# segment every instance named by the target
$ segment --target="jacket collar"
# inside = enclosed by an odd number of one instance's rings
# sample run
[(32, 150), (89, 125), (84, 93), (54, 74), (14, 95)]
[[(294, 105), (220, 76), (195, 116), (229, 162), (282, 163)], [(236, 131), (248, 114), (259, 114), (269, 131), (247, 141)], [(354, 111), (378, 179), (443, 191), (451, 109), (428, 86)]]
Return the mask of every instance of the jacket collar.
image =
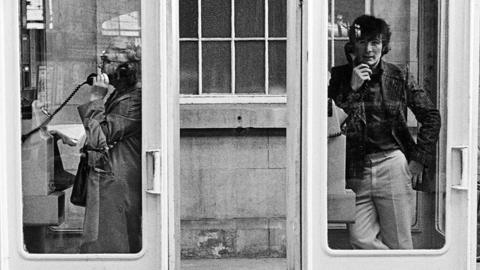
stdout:
[(381, 65), (382, 70), (383, 70), (381, 78), (382, 92), (383, 101), (391, 105), (393, 101), (397, 101), (401, 99), (403, 94), (401, 90), (403, 84), (402, 80), (404, 79), (403, 72), (396, 66), (390, 63), (386, 62), (382, 60)]
[(132, 94), (135, 90), (139, 89), (139, 87), (131, 87), (133, 88), (124, 89), (121, 91), (114, 90), (116, 91), (109, 97), (105, 103), (105, 111), (108, 112), (114, 105), (119, 103), (121, 101), (130, 98)]
[(403, 79), (403, 77), (402, 73), (398, 67), (392, 64), (381, 59), (379, 64), (379, 68), (383, 76), (381, 77), (387, 77), (399, 79)]

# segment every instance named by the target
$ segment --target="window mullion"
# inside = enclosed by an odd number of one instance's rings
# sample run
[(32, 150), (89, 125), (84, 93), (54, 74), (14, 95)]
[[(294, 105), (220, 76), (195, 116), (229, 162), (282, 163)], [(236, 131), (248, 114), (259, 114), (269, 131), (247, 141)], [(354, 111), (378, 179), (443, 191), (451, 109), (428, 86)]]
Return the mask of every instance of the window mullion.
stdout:
[(264, 0), (265, 8), (265, 17), (264, 22), (265, 20), (265, 94), (268, 95), (269, 93), (269, 87), (268, 89), (269, 83), (269, 34), (269, 23), (268, 25), (269, 19), (268, 0)]
[[(332, 67), (335, 66), (335, 36), (334, 31), (330, 31), (331, 52), (330, 53), (331, 61), (331, 65)], [(331, 0), (331, 15), (330, 13), (331, 19), (331, 25), (334, 26), (335, 24), (335, 0)]]
[(231, 0), (231, 94), (235, 94), (235, 76), (236, 72), (235, 67), (235, 16), (235, 0)]
[(371, 0), (365, 0), (365, 14), (371, 14), (372, 12), (371, 4)]
[(198, 83), (198, 87), (199, 95), (202, 95), (203, 91), (203, 74), (202, 65), (203, 61), (202, 52), (202, 22), (201, 18), (202, 14), (202, 0), (198, 0), (198, 24), (197, 22), (198, 28)]

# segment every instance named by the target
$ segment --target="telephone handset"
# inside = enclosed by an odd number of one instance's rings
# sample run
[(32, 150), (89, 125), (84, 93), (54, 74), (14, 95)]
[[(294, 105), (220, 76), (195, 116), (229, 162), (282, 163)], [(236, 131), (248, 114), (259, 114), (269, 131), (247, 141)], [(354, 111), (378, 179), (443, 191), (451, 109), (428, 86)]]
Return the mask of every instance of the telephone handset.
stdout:
[(85, 84), (89, 84), (87, 85), (93, 86), (94, 81), (94, 77), (95, 78), (97, 77), (97, 73), (92, 73), (89, 75), (88, 76), (86, 80), (82, 85)]
[[(53, 118), (73, 97), (83, 85), (87, 84), (91, 86), (92, 86), (97, 75), (96, 73), (91, 73), (83, 83), (79, 84), (65, 100), (52, 114), (48, 115), (48, 117), (37, 127), (33, 129), (27, 133), (22, 135), (21, 138), (22, 143), (27, 139), (33, 134), (40, 130), (42, 128), (46, 127), (47, 125)], [(105, 81), (108, 83), (108, 77), (106, 74), (102, 73), (102, 77), (104, 78), (106, 77)]]
[(345, 44), (344, 49), (345, 55), (349, 64), (353, 66), (351, 67), (359, 66), (357, 65), (361, 64), (356, 58), (354, 52), (354, 46), (350, 41)]
[[(361, 64), (363, 63), (359, 61), (357, 57), (355, 57), (354, 51), (354, 47), (353, 43), (349, 41), (349, 42), (346, 43), (344, 47), (345, 57), (346, 55), (347, 60), (351, 66), (352, 69), (356, 67)], [(367, 79), (357, 91), (363, 96), (366, 93), (368, 85), (368, 81)]]

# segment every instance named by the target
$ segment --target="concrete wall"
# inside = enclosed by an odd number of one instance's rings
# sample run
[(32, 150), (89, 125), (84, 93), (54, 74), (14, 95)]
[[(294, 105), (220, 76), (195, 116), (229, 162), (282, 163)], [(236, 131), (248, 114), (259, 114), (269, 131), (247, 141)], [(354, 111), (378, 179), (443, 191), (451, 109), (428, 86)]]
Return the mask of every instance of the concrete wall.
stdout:
[(285, 129), (252, 129), (239, 131), (235, 129), (211, 129), (209, 130), (183, 130), (181, 140), (181, 200), (182, 258), (215, 257), (229, 257), (233, 256), (250, 257), (266, 256), (273, 257), (284, 257), (286, 248), (285, 229), (285, 207), (286, 200), (285, 187), (286, 183), (285, 174)]

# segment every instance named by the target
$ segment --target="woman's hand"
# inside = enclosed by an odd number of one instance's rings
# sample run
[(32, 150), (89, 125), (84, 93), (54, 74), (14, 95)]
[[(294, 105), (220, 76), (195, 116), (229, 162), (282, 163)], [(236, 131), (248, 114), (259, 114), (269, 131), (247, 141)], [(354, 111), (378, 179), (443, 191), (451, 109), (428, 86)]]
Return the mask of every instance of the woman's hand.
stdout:
[(97, 67), (97, 76), (93, 78), (93, 86), (105, 88), (108, 88), (109, 84), (109, 79), (107, 74), (104, 73), (103, 74), (101, 69)]
[(97, 76), (93, 78), (93, 86), (91, 87), (90, 94), (90, 101), (101, 99), (105, 99), (113, 90), (111, 89), (113, 88), (109, 83), (109, 79), (107, 74), (103, 73), (102, 73), (100, 68), (97, 68)]
[(50, 134), (59, 136), (63, 143), (73, 147), (74, 145), (75, 147), (78, 143), (78, 140), (70, 137), (63, 133), (57, 130), (50, 130), (49, 132)]
[(372, 74), (372, 70), (370, 68), (367, 64), (360, 64), (353, 69), (352, 74), (350, 85), (353, 90), (356, 91), (362, 86), (365, 81), (370, 80), (370, 75)]

